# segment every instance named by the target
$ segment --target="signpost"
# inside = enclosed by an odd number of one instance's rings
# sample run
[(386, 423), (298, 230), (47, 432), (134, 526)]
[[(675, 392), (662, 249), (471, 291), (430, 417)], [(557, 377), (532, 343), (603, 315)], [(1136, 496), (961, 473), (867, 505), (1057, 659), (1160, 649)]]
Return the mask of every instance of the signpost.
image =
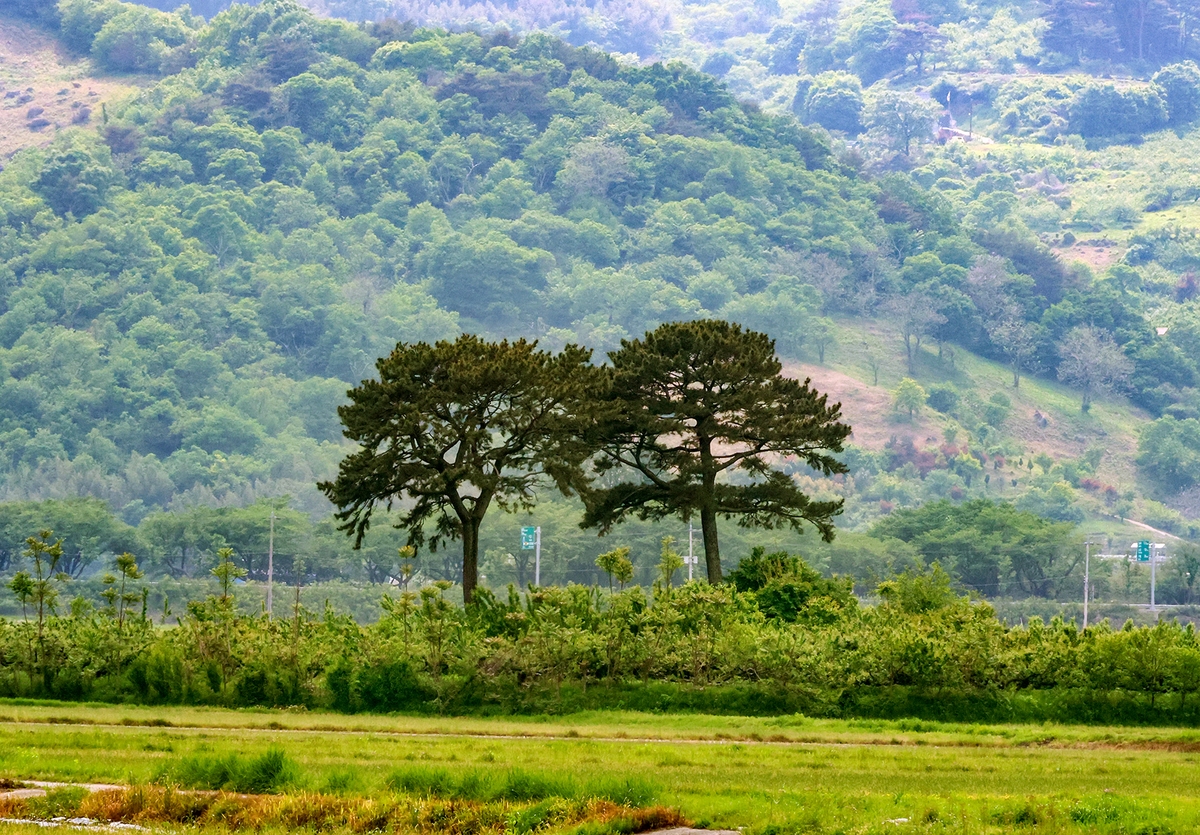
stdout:
[(523, 526), (521, 529), (521, 550), (535, 550), (535, 570), (534, 587), (540, 587), (540, 565), (541, 531), (540, 526)]
[(1151, 610), (1156, 610), (1156, 565), (1158, 557), (1165, 545), (1158, 543), (1152, 543), (1146, 539), (1136, 542), (1136, 561), (1141, 562), (1149, 562), (1151, 570), (1150, 603)]

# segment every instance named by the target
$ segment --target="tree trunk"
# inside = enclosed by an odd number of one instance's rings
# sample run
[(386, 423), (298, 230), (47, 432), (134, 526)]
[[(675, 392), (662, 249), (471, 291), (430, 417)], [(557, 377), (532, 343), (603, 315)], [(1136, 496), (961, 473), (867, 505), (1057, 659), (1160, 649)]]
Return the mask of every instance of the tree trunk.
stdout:
[(711, 507), (702, 507), (700, 513), (701, 517), (702, 533), (708, 579), (711, 584), (718, 584), (722, 582), (722, 572), (720, 560), (716, 521), (716, 511)]
[(1144, 26), (1148, 3), (1143, 0), (1137, 5), (1138, 11), (1138, 57), (1139, 61), (1144, 60), (1143, 48), (1144, 40)]
[(462, 521), (463, 573), (462, 577), (464, 600), (464, 604), (471, 604), (478, 581), (478, 564), (479, 524), (477, 520), (470, 519)]

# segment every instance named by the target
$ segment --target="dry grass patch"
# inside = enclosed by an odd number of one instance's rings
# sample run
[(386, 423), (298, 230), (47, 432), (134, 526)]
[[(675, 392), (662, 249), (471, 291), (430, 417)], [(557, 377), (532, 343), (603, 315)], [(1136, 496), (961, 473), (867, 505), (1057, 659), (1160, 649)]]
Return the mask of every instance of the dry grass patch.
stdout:
[(47, 147), (59, 131), (73, 126), (99, 124), (103, 106), (136, 90), (144, 80), (138, 77), (96, 76), (91, 61), (68, 54), (49, 33), (28, 22), (0, 16), (0, 161), (28, 147)]
[(149, 826), (178, 825), (227, 831), (262, 830), (362, 833), (374, 832), (461, 835), (503, 835), (570, 830), (583, 826), (591, 833), (633, 833), (687, 824), (679, 811), (660, 806), (637, 809), (600, 799), (577, 800), (552, 796), (536, 802), (475, 802), (467, 800), (404, 796), (377, 798), (345, 798), (316, 793), (257, 795), (218, 791), (186, 791), (164, 786), (147, 785), (88, 793), (65, 789), (37, 799), (0, 799), (0, 817), (33, 821), (60, 816)]

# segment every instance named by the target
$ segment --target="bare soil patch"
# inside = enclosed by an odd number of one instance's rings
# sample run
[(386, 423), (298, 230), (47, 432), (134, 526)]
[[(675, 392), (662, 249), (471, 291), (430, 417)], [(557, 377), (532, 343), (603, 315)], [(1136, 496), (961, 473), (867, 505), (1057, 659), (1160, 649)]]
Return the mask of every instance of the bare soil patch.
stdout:
[(882, 386), (873, 386), (841, 372), (822, 366), (799, 363), (786, 363), (783, 373), (798, 379), (810, 378), (814, 387), (819, 391), (828, 395), (830, 402), (841, 402), (843, 419), (854, 428), (849, 442), (864, 449), (881, 450), (892, 437), (911, 437), (918, 448), (942, 441), (941, 429), (927, 410), (910, 422), (906, 415), (898, 415), (892, 410), (892, 393)]
[(1102, 240), (1079, 240), (1074, 245), (1060, 249), (1058, 253), (1065, 262), (1080, 262), (1085, 264), (1096, 273), (1101, 273), (1118, 260), (1124, 254), (1124, 248), (1110, 241)]

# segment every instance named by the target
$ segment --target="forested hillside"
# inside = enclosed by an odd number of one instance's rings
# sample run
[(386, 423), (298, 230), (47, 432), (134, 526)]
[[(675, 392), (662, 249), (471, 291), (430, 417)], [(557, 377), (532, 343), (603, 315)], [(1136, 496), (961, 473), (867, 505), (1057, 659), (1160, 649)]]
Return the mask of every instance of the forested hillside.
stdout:
[(97, 129), (69, 132), (47, 151), (18, 154), (0, 176), (5, 222), (2, 345), (5, 490), (10, 498), (51, 495), (69, 489), (99, 492), (131, 521), (186, 494), (189, 502), (237, 501), (282, 492), (314, 497), (311, 485), (341, 454), (335, 404), (397, 340), (439, 339), (464, 327), (494, 334), (532, 333), (553, 344), (576, 339), (603, 351), (663, 320), (719, 313), (778, 334), (784, 350), (799, 350), (804, 319), (818, 316), (826, 296), (876, 294), (896, 247), (941, 263), (935, 249), (966, 266), (977, 251), (948, 214), (903, 181), (870, 182), (845, 169), (811, 131), (737, 103), (717, 82), (681, 67), (624, 68), (606, 56), (537, 35), (523, 41), (320, 21), (287, 2), (230, 10), (209, 24), (112, 4), (110, 19), (65, 16), (62, 25), (77, 48), (99, 54), (101, 39), (147, 23), (179, 33), (179, 46), (162, 45), (159, 72), (173, 61), (179, 70), (122, 106), (108, 107)]
[[(181, 576), (206, 572), (220, 544), (235, 543), (244, 566), (261, 571), (270, 512), (279, 515), (283, 555), (304, 555), (311, 577), (397, 578), (396, 537), (377, 535), (364, 554), (350, 554), (316, 488), (347, 451), (335, 407), (395, 344), (474, 333), (531, 337), (553, 350), (574, 341), (604, 353), (664, 321), (720, 317), (769, 333), (793, 370), (835, 390), (856, 422), (846, 476), (825, 480), (794, 464), (788, 471), (814, 497), (846, 499), (841, 527), (868, 533), (805, 549), (821, 569), (853, 575), (865, 589), (894, 569), (939, 558), (961, 583), (983, 593), (1057, 597), (1079, 573), (1070, 528), (1039, 525), (1116, 513), (1189, 535), (1200, 459), (1194, 235), (1150, 216), (1189, 217), (1191, 139), (1164, 132), (1133, 148), (1078, 125), (1110, 125), (1106, 105), (1189, 129), (1188, 101), (1200, 101), (1200, 73), (1181, 63), (1137, 84), (1019, 73), (951, 58), (955, 21), (1016, 12), (976, 7), (941, 12), (938, 31), (909, 21), (930, 13), (871, 5), (827, 11), (822, 35), (790, 40), (798, 64), (776, 67), (796, 92), (759, 108), (731, 64), (724, 83), (683, 63), (630, 62), (544, 34), (429, 30), (392, 17), (354, 25), (278, 0), (199, 17), (106, 0), (24, 0), (15, 10), (56, 32), (67, 55), (140, 90), (5, 161), (0, 183), (0, 491), (5, 563), (38, 524), (71, 530), (79, 572), (98, 555), (136, 549), (156, 571)], [(543, 496), (536, 515), (558, 560), (547, 577), (595, 581), (595, 534), (578, 531), (578, 506)], [(955, 523), (924, 516), (924, 534), (901, 535), (883, 519), (926, 502), (1013, 499), (1020, 514), (992, 516), (989, 501)], [(494, 581), (528, 582), (530, 569), (501, 519), (483, 532), (484, 567)], [(638, 577), (652, 577), (664, 528), (635, 523), (617, 535), (635, 546)], [(749, 539), (730, 530), (730, 563), (759, 541), (795, 548), (782, 534)], [(424, 575), (455, 577), (453, 553), (421, 556)], [(992, 548), (953, 554), (935, 542), (966, 541), (988, 529)], [(1002, 143), (948, 125), (955, 114), (974, 127), (1009, 131)], [(929, 38), (928, 49), (895, 50), (911, 29)], [(114, 516), (93, 503), (29, 503), (84, 495), (106, 501)], [(1178, 570), (1176, 600), (1192, 600), (1191, 572)], [(1180, 55), (1157, 51), (1141, 65), (1147, 74)], [(763, 16), (808, 21), (808, 12), (763, 8)], [(1041, 550), (1036, 566), (1012, 558), (1032, 541)], [(1142, 580), (1125, 577), (1122, 600), (1136, 597)], [(950, 141), (932, 143), (939, 118)], [(1048, 52), (1024, 63), (1045, 70)]]

